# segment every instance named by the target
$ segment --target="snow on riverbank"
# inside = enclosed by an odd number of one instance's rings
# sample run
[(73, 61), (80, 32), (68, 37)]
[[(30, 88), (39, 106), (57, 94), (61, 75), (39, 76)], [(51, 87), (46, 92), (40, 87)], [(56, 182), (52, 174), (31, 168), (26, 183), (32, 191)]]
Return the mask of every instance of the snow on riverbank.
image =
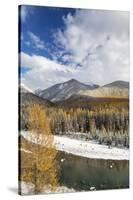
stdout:
[[(54, 136), (54, 143), (56, 147), (57, 150), (73, 154), (74, 155), (90, 158), (97, 159), (101, 159), (120, 160), (129, 160), (129, 149), (119, 148), (114, 147), (110, 148), (109, 149), (107, 145), (101, 145), (94, 141), (83, 141), (75, 139), (72, 139), (65, 136)], [(22, 135), (28, 140), (30, 140), (31, 136), (30, 138), (31, 133), (23, 131), (21, 131), (21, 135)], [(33, 140), (33, 136), (32, 134), (32, 138)]]
[[(76, 191), (72, 188), (69, 188), (65, 186), (60, 186), (53, 188), (46, 186), (48, 187), (45, 187), (41, 190), (43, 191), (38, 194), (43, 194), (58, 193), (63, 193), (74, 192)], [(27, 183), (23, 181), (19, 182), (20, 185), (21, 195), (34, 195), (34, 184), (30, 183)]]
[(63, 136), (54, 136), (54, 139), (57, 150), (63, 151), (69, 153), (76, 155), (85, 157), (89, 158), (100, 159), (120, 160), (129, 160), (129, 149), (122, 149), (114, 147), (113, 147), (109, 149), (107, 145), (101, 145), (93, 141), (84, 141), (73, 139), (68, 138)]

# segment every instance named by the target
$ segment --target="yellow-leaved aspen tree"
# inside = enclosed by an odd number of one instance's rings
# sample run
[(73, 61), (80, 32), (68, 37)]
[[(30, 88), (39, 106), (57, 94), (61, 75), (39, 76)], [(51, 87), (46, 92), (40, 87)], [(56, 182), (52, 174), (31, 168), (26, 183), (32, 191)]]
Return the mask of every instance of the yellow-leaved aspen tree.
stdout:
[(53, 136), (50, 129), (49, 124), (49, 120), (46, 115), (44, 108), (37, 104), (32, 105), (27, 107), (28, 121), (28, 127), (27, 136), (26, 138), (22, 137), (21, 138), (20, 142), (21, 148), (21, 163), (20, 161), (21, 169), (21, 173), (20, 180), (34, 184), (34, 193), (37, 194), (41, 192), (46, 189), (50, 189), (56, 188), (58, 184), (57, 175), (57, 166), (55, 158), (57, 154), (57, 152), (53, 143)]

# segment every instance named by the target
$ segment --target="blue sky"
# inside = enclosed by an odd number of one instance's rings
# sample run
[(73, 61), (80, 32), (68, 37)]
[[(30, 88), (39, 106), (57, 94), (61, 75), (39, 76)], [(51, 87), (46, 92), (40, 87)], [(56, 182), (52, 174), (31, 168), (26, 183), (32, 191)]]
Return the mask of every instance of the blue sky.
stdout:
[[(52, 59), (53, 52), (55, 52), (55, 46), (53, 42), (54, 38), (54, 34), (55, 30), (61, 29), (63, 30), (64, 29), (64, 25), (63, 21), (62, 16), (66, 16), (70, 13), (73, 15), (75, 13), (75, 9), (69, 8), (54, 8), (50, 7), (32, 6), (21, 6), (20, 9), (20, 13), (24, 8), (26, 13), (27, 11), (27, 16), (23, 18), (21, 14), (20, 16), (21, 26), (20, 37), (24, 38), (24, 41), (21, 42), (21, 47), (20, 51), (22, 51), (30, 55), (34, 54), (44, 56), (50, 59)], [(34, 36), (38, 37), (39, 40), (41, 45), (37, 47), (32, 40)], [(57, 56), (57, 58), (61, 63), (61, 58)], [(23, 73), (26, 70), (22, 70)]]
[(22, 82), (32, 89), (36, 89), (40, 88), (43, 89), (60, 82), (64, 82), (72, 78), (75, 78), (80, 81), (85, 82), (93, 82), (101, 85), (117, 80), (129, 80), (129, 12), (111, 11), (85, 10), (85, 9), (57, 8), (36, 6), (24, 6), (19, 7), (19, 22), (20, 32), (19, 36), (20, 42), (20, 47), (19, 51), (20, 57), (20, 72)]

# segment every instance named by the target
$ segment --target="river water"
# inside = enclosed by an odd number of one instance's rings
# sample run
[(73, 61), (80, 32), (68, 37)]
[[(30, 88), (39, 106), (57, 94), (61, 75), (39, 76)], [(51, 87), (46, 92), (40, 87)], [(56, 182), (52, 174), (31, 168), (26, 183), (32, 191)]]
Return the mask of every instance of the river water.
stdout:
[(59, 171), (59, 179), (60, 185), (63, 185), (76, 190), (77, 191), (100, 190), (107, 189), (113, 189), (128, 188), (129, 186), (129, 161), (123, 160), (111, 160), (95, 159), (91, 159), (73, 155), (62, 152), (58, 152), (57, 161), (58, 159)]

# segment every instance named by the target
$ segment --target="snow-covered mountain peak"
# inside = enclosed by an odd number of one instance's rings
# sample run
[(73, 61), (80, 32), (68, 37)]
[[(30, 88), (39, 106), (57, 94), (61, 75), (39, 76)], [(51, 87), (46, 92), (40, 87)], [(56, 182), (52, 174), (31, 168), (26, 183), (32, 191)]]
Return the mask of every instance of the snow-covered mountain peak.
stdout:
[(75, 79), (71, 79), (66, 82), (61, 83), (54, 85), (51, 87), (41, 91), (37, 92), (36, 94), (40, 96), (45, 99), (47, 99), (53, 102), (59, 101), (67, 99), (78, 92), (78, 91), (83, 90), (89, 90), (89, 89), (91, 90), (98, 87), (98, 86), (93, 84), (89, 85), (87, 85)]

